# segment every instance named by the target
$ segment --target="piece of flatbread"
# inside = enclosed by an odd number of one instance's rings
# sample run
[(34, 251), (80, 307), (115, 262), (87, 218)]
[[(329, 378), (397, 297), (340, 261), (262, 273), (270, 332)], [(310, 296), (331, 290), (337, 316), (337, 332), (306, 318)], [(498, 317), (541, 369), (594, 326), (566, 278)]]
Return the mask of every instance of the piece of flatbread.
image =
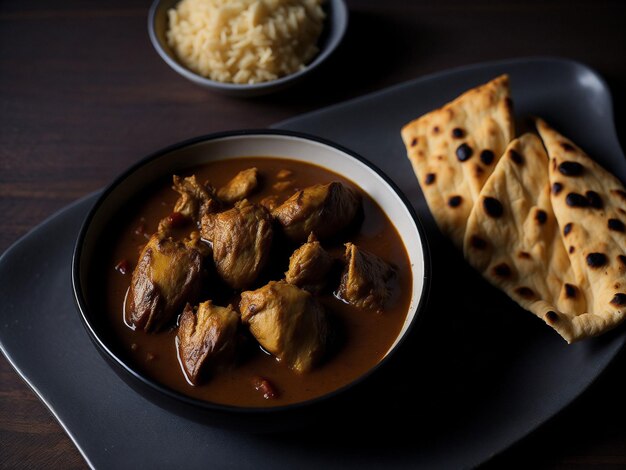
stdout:
[[(572, 142), (555, 131), (542, 120), (537, 120), (537, 128), (542, 138), (550, 159), (549, 170), (552, 204), (576, 279), (575, 287), (587, 297), (587, 312), (574, 318), (572, 340), (600, 334), (612, 328), (624, 320), (626, 309), (626, 190), (620, 181), (594, 161)], [(554, 324), (562, 320), (555, 318)]]
[(464, 244), (464, 254), (468, 262), (493, 284), (501, 289), (520, 305), (542, 319), (569, 342), (576, 339), (576, 318), (587, 310), (585, 295), (574, 287), (575, 276), (552, 209), (548, 173), (548, 157), (540, 140), (535, 134), (524, 134), (509, 145), (491, 176), (487, 181), (469, 217)]
[(407, 153), (430, 209), (441, 231), (453, 241), (457, 247), (462, 248), (467, 219), (480, 191), (514, 134), (514, 123), (507, 75), (503, 75), (487, 83), (468, 91), (450, 103), (405, 125), (401, 132)]

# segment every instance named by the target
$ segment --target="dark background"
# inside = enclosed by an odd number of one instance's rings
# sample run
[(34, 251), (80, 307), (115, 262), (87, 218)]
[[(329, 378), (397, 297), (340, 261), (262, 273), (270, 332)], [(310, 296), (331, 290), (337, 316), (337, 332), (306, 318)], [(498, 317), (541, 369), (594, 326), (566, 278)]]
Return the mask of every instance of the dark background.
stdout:
[[(179, 77), (161, 61), (148, 42), (146, 20), (149, 1), (131, 0), (90, 1), (86, 0), (0, 0), (0, 253), (48, 216), (74, 200), (107, 184), (115, 175), (140, 158), (164, 146), (195, 136), (225, 129), (264, 127), (281, 120), (439, 70), (483, 61), (535, 55), (558, 56), (579, 60), (597, 70), (607, 81), (613, 93), (616, 125), (623, 144), (626, 96), (626, 3), (618, 1), (540, 1), (478, 2), (454, 1), (348, 0), (351, 22), (345, 42), (334, 57), (309, 80), (280, 94), (248, 100), (230, 98), (211, 93)], [(626, 387), (621, 379), (626, 366), (626, 353), (622, 353), (601, 378), (576, 402), (540, 430), (492, 462), (489, 467), (578, 468), (626, 467)], [(48, 411), (5, 361), (0, 357), (0, 468), (86, 467), (77, 450)]]

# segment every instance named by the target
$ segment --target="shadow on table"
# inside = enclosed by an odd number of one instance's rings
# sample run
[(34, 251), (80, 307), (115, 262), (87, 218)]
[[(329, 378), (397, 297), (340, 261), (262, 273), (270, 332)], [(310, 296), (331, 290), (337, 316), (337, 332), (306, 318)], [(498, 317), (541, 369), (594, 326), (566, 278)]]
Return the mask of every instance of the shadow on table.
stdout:
[(402, 69), (402, 63), (427, 52), (420, 49), (425, 42), (419, 40), (420, 35), (427, 34), (423, 31), (417, 35), (413, 24), (390, 17), (386, 17), (361, 11), (350, 12), (350, 21), (344, 40), (329, 60), (307, 78), (293, 87), (273, 95), (256, 98), (259, 103), (269, 102), (273, 104), (282, 103), (293, 105), (295, 103), (305, 108), (312, 109), (329, 105), (379, 89), (390, 84), (386, 79), (393, 71)]

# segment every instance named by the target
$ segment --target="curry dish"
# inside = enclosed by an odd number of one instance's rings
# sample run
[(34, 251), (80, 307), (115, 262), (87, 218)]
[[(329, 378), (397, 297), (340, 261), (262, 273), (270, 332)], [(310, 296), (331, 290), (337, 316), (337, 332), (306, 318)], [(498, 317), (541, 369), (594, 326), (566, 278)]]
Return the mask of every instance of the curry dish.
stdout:
[(407, 316), (411, 295), (411, 269), (406, 251), (397, 231), (378, 205), (354, 183), (321, 167), (301, 162), (268, 157), (251, 157), (211, 162), (178, 175), (174, 175), (137, 195), (136, 202), (128, 207), (110, 232), (111, 247), (102, 251), (107, 317), (117, 347), (139, 370), (159, 383), (193, 397), (232, 406), (277, 406), (315, 398), (350, 383), (379, 362), (393, 344)]

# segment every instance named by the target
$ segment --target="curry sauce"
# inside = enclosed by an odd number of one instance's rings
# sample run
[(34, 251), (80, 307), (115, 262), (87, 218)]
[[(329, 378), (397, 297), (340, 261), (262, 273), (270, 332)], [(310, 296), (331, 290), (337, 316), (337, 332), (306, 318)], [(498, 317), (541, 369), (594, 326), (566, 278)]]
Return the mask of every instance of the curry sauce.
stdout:
[[(211, 162), (184, 172), (181, 176), (196, 175), (198, 181), (208, 181), (216, 188), (224, 187), (238, 172), (255, 166), (262, 177), (262, 186), (247, 199), (254, 204), (273, 197), (278, 205), (300, 189), (313, 185), (339, 182), (360, 194), (362, 201), (362, 216), (357, 225), (340, 237), (320, 242), (338, 265), (328, 276), (328, 287), (315, 295), (330, 317), (333, 342), (322, 362), (308, 372), (297, 373), (279, 361), (258, 345), (242, 324), (243, 339), (233, 363), (212, 373), (201, 384), (193, 385), (184, 374), (177, 347), (177, 326), (176, 322), (156, 332), (146, 332), (127, 323), (124, 310), (131, 280), (131, 271), (135, 269), (140, 252), (161, 221), (172, 213), (178, 194), (171, 189), (171, 179), (163, 180), (139, 195), (111, 229), (111, 248), (103, 250), (102, 260), (106, 297), (103, 301), (111, 334), (124, 357), (143, 373), (162, 384), (189, 396), (226, 405), (261, 407), (283, 405), (314, 398), (335, 390), (353, 381), (380, 361), (396, 339), (408, 313), (412, 283), (410, 262), (402, 241), (394, 226), (381, 209), (364, 191), (349, 180), (318, 166), (296, 161), (267, 157), (250, 157)], [(390, 281), (391, 294), (381, 311), (355, 307), (337, 296), (346, 241), (376, 255), (395, 267), (395, 276)], [(268, 265), (249, 290), (260, 288), (269, 281), (283, 279), (289, 264), (289, 256), (301, 245), (279, 236), (274, 238)], [(231, 305), (237, 311), (242, 291), (228, 287), (213, 273), (204, 281), (206, 285), (195, 304), (211, 299), (215, 305)], [(194, 227), (180, 228), (181, 238)], [(210, 257), (206, 262), (208, 271), (212, 270)]]

